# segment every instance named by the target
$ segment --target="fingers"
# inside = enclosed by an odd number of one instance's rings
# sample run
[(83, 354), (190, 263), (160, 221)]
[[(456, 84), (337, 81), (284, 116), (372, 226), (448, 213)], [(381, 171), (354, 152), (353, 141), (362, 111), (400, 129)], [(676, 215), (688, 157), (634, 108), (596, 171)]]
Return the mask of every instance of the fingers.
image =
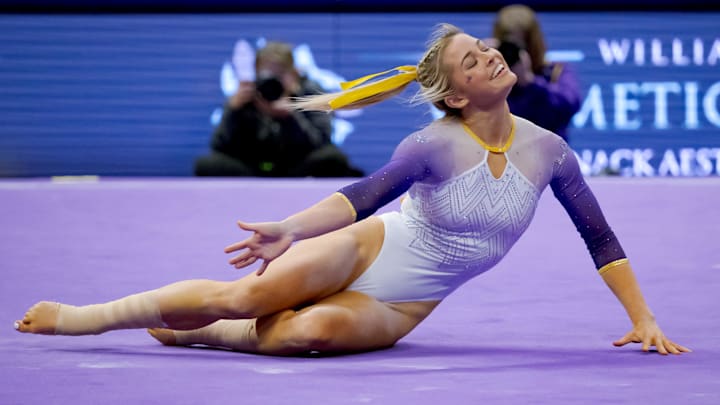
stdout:
[[(678, 355), (685, 352), (693, 352), (688, 348), (673, 342), (661, 334), (660, 336), (657, 336), (653, 339), (655, 343), (654, 345), (658, 353), (662, 354), (660, 355), (674, 354)], [(643, 345), (643, 351), (649, 351), (645, 349), (645, 345)]]
[(641, 350), (644, 352), (650, 352), (652, 347), (655, 347), (656, 351), (661, 355), (674, 354), (679, 354), (693, 351), (688, 348), (673, 342), (666, 338), (662, 333), (659, 335), (653, 335), (643, 336), (642, 339), (634, 333), (634, 330), (619, 339), (613, 342), (613, 345), (618, 347), (623, 346), (629, 343), (642, 343)]
[(692, 350), (688, 348), (678, 344), (673, 343), (673, 346), (680, 352), (688, 352), (686, 353), (692, 352)]
[(230, 263), (237, 269), (238, 269), (249, 266), (256, 262), (258, 258), (254, 256), (252, 256), (240, 261), (234, 262), (236, 263)]
[(255, 231), (255, 227), (251, 224), (241, 221), (237, 221), (238, 226), (242, 229), (248, 231)]
[(660, 343), (664, 350), (664, 353), (661, 351), (659, 347), (658, 346), (658, 350), (661, 354), (680, 354), (680, 353), (676, 348), (673, 343), (666, 339), (663, 339), (661, 343)]
[(666, 339), (665, 340), (665, 346), (671, 354), (680, 354), (686, 352), (691, 352), (693, 351), (688, 348), (683, 346)]
[(660, 338), (656, 338), (655, 346), (657, 351), (662, 355), (667, 355), (668, 353), (668, 349), (666, 348), (664, 339), (661, 336)]
[(647, 352), (649, 352), (652, 342), (651, 338), (647, 337), (642, 340), (642, 351)]
[(254, 263), (259, 259), (267, 259), (262, 253), (261, 249), (259, 249), (253, 244), (247, 243), (246, 241), (237, 243), (226, 248), (226, 254), (241, 249), (246, 248), (249, 249), (235, 256), (229, 260), (229, 263), (238, 269), (248, 266)]
[(248, 239), (241, 241), (230, 245), (224, 248), (224, 252), (226, 253), (230, 253), (243, 249), (247, 247), (249, 243)]
[(234, 265), (238, 263), (246, 260), (255, 255), (252, 250), (247, 250), (233, 257), (229, 260), (229, 264)]
[[(225, 253), (229, 253), (248, 247), (249, 243), (252, 238), (247, 238), (247, 239), (230, 245), (224, 248)], [(256, 232), (256, 227), (252, 224), (246, 223), (241, 221), (237, 221), (238, 226), (242, 229), (247, 231)]]
[(268, 260), (264, 260), (262, 264), (258, 270), (256, 271), (256, 275), (259, 276), (260, 276), (264, 273), (268, 266), (269, 262)]
[(684, 352), (691, 352), (691, 350), (681, 345), (677, 344), (662, 336), (663, 337), (658, 338), (655, 346), (658, 352), (663, 355), (674, 354), (678, 355)]
[(633, 336), (632, 331), (624, 336), (620, 339), (613, 342), (614, 347), (615, 346), (620, 347), (632, 342), (636, 342), (636, 340), (631, 336)]
[(688, 353), (693, 351), (688, 348), (673, 342), (664, 337), (660, 337), (656, 342), (655, 346), (658, 352), (663, 355), (672, 354), (679, 355), (683, 353)]

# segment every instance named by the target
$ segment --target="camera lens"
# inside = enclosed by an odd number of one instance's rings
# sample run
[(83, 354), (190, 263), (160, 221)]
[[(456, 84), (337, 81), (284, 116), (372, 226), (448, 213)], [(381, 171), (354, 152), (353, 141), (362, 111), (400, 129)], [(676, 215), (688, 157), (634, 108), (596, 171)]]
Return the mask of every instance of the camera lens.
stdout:
[(502, 41), (497, 49), (502, 55), (506, 62), (509, 68), (516, 64), (519, 60), (520, 56), (519, 56), (521, 48), (513, 42), (506, 41)]
[(282, 82), (278, 79), (274, 77), (264, 77), (266, 78), (261, 78), (256, 81), (256, 88), (258, 92), (262, 98), (268, 101), (273, 101), (277, 100), (283, 95), (284, 89)]

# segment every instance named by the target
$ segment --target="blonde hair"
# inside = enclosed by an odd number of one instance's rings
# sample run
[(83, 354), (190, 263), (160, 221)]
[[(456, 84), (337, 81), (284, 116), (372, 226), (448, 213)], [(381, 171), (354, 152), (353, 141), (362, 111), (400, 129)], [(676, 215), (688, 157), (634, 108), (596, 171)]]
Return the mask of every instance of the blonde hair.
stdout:
[[(417, 65), (417, 75), (415, 79), (420, 85), (419, 91), (411, 98), (410, 102), (415, 105), (430, 101), (439, 109), (450, 115), (459, 115), (461, 111), (449, 107), (444, 103), (444, 98), (453, 93), (449, 77), (449, 70), (443, 62), (442, 55), (452, 37), (463, 32), (461, 29), (451, 24), (443, 23), (437, 25), (428, 42), (426, 51)], [(371, 84), (366, 84), (337, 92), (303, 97), (294, 100), (293, 105), (296, 109), (327, 111), (333, 110), (330, 104), (334, 100), (350, 92)], [(356, 109), (366, 107), (386, 100), (402, 92), (412, 81), (393, 87), (385, 88), (381, 91), (359, 99), (342, 106), (336, 109)]]

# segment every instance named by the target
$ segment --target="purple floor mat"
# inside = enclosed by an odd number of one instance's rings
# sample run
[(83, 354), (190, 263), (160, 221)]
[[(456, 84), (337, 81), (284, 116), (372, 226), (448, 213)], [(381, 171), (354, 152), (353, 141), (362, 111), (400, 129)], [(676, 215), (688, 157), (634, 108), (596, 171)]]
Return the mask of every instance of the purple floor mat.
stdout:
[(474, 404), (597, 403), (720, 404), (720, 251), (716, 237), (720, 228), (720, 179), (648, 179), (596, 178), (589, 181), (633, 264), (645, 296), (667, 335), (695, 351), (678, 357), (642, 353), (637, 345), (615, 348), (610, 344), (629, 330), (629, 322), (618, 302), (596, 273), (581, 238), (548, 189), (543, 197), (532, 226), (498, 267), (466, 284), (439, 306), (429, 318), (393, 348), (364, 354), (317, 358), (285, 358), (251, 355), (219, 350), (163, 347), (141, 330), (110, 332), (101, 336), (67, 337), (22, 335), (12, 330), (12, 322), (37, 300), (55, 300), (79, 305), (109, 300), (190, 277), (230, 280), (242, 274), (230, 267), (222, 248), (246, 235), (235, 227), (235, 219), (254, 221), (279, 219), (320, 199), (346, 183), (342, 180), (272, 180), (130, 179), (54, 183), (46, 180), (0, 180), (0, 308), (0, 404), (129, 404), (140, 403), (205, 404), (217, 403), (268, 404)]

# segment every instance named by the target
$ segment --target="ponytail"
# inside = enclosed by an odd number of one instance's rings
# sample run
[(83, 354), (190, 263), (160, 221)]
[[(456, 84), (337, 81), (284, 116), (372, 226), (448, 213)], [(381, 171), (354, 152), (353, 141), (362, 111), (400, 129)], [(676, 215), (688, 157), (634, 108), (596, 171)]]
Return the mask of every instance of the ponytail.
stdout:
[[(409, 84), (417, 79), (417, 70), (415, 66), (406, 65), (396, 67), (386, 71), (365, 76), (355, 80), (341, 83), (341, 91), (332, 93), (307, 96), (294, 99), (292, 103), (293, 107), (299, 110), (306, 110), (327, 111), (356, 109), (375, 104), (390, 98), (402, 92)], [(397, 71), (397, 73), (385, 78), (367, 83), (371, 79)]]

